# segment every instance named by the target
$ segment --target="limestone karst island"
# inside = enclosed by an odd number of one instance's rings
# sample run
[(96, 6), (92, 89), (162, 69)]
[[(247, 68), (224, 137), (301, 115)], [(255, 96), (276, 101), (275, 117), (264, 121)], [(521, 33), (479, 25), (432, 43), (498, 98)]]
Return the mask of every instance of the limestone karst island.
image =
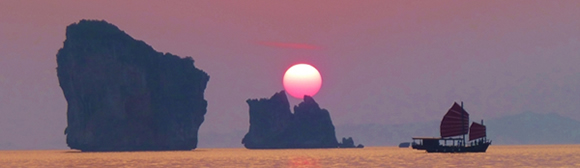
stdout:
[(81, 20), (80, 22), (70, 25), (66, 28), (66, 37), (63, 48), (58, 51), (57, 58), (57, 71), (59, 82), (67, 102), (67, 119), (68, 125), (64, 132), (66, 136), (66, 142), (71, 149), (77, 149), (83, 151), (128, 151), (151, 150), (191, 150), (196, 148), (198, 131), (206, 113), (207, 102), (204, 98), (204, 93), (209, 77), (205, 72), (195, 67), (193, 59), (189, 57), (183, 58), (167, 53), (160, 53), (142, 41), (136, 40), (115, 26), (104, 21)]
[(326, 109), (321, 109), (311, 96), (304, 96), (303, 101), (298, 105), (294, 107), (294, 113), (290, 112), (290, 107), (285, 90), (275, 94), (269, 99), (252, 99), (246, 100), (249, 106), (250, 120), (250, 127), (242, 142), (246, 148), (253, 149), (270, 149), (293, 148), (351, 148), (358, 147), (362, 149), (363, 145), (355, 146), (352, 138), (343, 138), (341, 144), (336, 140), (335, 129), (329, 113)]

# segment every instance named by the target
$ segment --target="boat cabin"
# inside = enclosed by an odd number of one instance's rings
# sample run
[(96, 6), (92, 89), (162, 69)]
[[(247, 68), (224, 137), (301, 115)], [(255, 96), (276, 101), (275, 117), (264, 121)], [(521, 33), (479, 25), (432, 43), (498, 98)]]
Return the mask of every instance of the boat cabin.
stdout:
[(463, 146), (463, 138), (447, 138), (429, 137), (413, 137), (413, 145), (416, 146), (422, 146), (426, 148), (432, 147), (445, 146)]

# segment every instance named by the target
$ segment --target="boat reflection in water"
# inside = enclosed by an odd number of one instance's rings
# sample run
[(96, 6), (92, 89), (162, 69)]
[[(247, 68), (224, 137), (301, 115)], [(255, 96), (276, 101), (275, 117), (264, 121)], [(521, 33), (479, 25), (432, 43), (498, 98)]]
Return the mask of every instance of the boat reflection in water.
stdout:
[[(479, 123), (473, 122), (471, 126), (469, 126), (469, 114), (464, 110), (462, 101), (461, 106), (456, 103), (450, 108), (441, 121), (440, 130), (441, 137), (413, 137), (412, 149), (423, 150), (430, 152), (442, 152), (446, 153), (465, 152), (485, 152), (491, 143), (491, 140), (488, 140), (486, 136), (486, 128), (483, 124), (483, 120)], [(469, 132), (469, 141), (466, 141), (465, 137)]]

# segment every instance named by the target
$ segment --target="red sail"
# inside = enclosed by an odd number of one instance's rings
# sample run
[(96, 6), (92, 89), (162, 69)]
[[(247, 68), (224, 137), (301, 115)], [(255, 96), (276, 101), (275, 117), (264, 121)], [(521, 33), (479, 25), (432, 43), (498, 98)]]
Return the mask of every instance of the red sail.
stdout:
[(453, 105), (444, 116), (440, 126), (440, 129), (441, 137), (449, 137), (467, 134), (468, 133), (469, 125), (469, 114), (460, 106), (456, 103), (453, 104)]
[(476, 139), (484, 137), (486, 137), (486, 127), (483, 125), (473, 122), (470, 128), (469, 135), (469, 139), (470, 141)]

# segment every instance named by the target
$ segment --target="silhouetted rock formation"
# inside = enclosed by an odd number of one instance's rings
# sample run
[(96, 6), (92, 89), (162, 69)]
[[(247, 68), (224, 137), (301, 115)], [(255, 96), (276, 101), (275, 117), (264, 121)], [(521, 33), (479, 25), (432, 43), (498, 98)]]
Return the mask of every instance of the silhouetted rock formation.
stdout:
[(249, 131), (245, 136), (242, 142), (246, 148), (253, 149), (301, 148), (334, 148), (338, 147), (338, 143), (336, 139), (334, 128), (328, 111), (320, 108), (318, 104), (309, 96), (304, 96), (304, 101), (294, 108), (295, 114), (291, 113), (288, 100), (284, 91), (275, 94), (269, 99), (249, 99), (247, 102), (250, 108), (250, 127)]
[(352, 137), (346, 138), (343, 137), (342, 140), (343, 141), (339, 143), (338, 147), (341, 148), (362, 148), (365, 147), (361, 144), (360, 144), (356, 146), (355, 145), (354, 141)]
[(203, 96), (209, 77), (206, 73), (196, 68), (191, 57), (183, 58), (167, 53), (160, 53), (142, 41), (135, 40), (115, 26), (104, 21), (94, 21), (82, 20), (77, 24), (70, 24), (66, 30), (66, 37), (63, 48), (58, 51), (57, 58), (57, 71), (59, 82), (68, 103), (67, 111), (68, 127), (64, 130), (67, 137), (67, 143), (70, 148), (85, 151), (124, 151), (147, 150), (190, 150), (196, 148), (198, 130), (204, 119), (207, 103)]
[(409, 148), (411, 146), (411, 142), (403, 142), (399, 144), (398, 147), (401, 148)]

